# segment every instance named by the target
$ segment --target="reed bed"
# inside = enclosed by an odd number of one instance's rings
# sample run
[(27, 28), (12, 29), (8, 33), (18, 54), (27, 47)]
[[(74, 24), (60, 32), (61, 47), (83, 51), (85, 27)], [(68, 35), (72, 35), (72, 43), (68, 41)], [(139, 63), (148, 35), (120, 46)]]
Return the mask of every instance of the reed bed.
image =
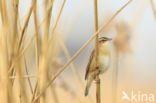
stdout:
[[(68, 92), (70, 96), (74, 95), (78, 103), (94, 103), (93, 98), (96, 99), (96, 103), (102, 103), (101, 96), (101, 89), (102, 87), (100, 83), (101, 82), (97, 70), (96, 83), (96, 93), (92, 93), (87, 97), (84, 96), (84, 86), (85, 84), (78, 70), (78, 67), (75, 66), (73, 61), (77, 58), (82, 51), (86, 48), (91, 41), (95, 38), (96, 64), (98, 68), (98, 58), (97, 60), (98, 52), (98, 36), (104, 29), (110, 25), (115, 18), (123, 9), (129, 5), (132, 0), (129, 0), (120, 8), (105, 22), (100, 26), (98, 23), (98, 0), (92, 1), (93, 8), (94, 22), (94, 32), (93, 34), (73, 56), (71, 56), (63, 38), (63, 33), (60, 31), (58, 26), (60, 22), (61, 15), (66, 5), (67, 0), (62, 0), (58, 2), (60, 3), (58, 11), (54, 16), (53, 9), (54, 11), (54, 4), (57, 3), (56, 0), (44, 0), (40, 6), (37, 5), (37, 0), (31, 0), (28, 11), (24, 17), (20, 18), (19, 9), (19, 2), (23, 2), (20, 0), (0, 0), (0, 35), (0, 98), (0, 102), (5, 103), (51, 103), (52, 100), (55, 103), (60, 103), (60, 99), (61, 95), (58, 95), (57, 89), (60, 85), (56, 82), (59, 81), (62, 83), (64, 90)], [(121, 41), (127, 41), (127, 38), (120, 40), (120, 36), (118, 39), (118, 33), (114, 41), (114, 45), (116, 49), (116, 67), (113, 73), (114, 78), (113, 79), (114, 87), (112, 88), (117, 88), (118, 69), (119, 53), (124, 48), (124, 50), (128, 50), (128, 43), (118, 43)], [(64, 81), (60, 75), (66, 70), (69, 64), (76, 79), (77, 85), (81, 88), (74, 93), (68, 91), (73, 91), (69, 88), (72, 81)], [(43, 18), (39, 17), (39, 9), (42, 5), (44, 13), (42, 14)], [(117, 93), (113, 91), (113, 103), (116, 103), (116, 97)], [(151, 5), (154, 17), (155, 18), (154, 6), (151, 0)], [(116, 27), (119, 34), (121, 34), (122, 30), (119, 30), (121, 25)], [(28, 28), (32, 28), (34, 30), (30, 32), (31, 36), (27, 32)], [(58, 61), (62, 58), (66, 58), (67, 62)], [(60, 56), (60, 52), (63, 52), (65, 56), (63, 57)], [(29, 53), (34, 56), (29, 56)], [(80, 92), (81, 96), (78, 95)], [(30, 66), (30, 61), (32, 63)], [(121, 44), (125, 44), (124, 46)], [(68, 102), (72, 102), (72, 100)], [(33, 25), (29, 24), (32, 23)]]

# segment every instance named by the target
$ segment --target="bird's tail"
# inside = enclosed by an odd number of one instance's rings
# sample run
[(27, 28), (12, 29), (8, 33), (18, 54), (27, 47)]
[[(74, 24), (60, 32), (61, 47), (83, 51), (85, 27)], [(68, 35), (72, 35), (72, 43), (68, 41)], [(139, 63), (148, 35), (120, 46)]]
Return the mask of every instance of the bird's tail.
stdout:
[(86, 86), (85, 91), (85, 96), (89, 95), (88, 94), (89, 88), (90, 87)]
[(87, 84), (85, 90), (85, 96), (87, 96), (88, 95), (90, 86), (91, 86), (92, 80), (87, 80)]

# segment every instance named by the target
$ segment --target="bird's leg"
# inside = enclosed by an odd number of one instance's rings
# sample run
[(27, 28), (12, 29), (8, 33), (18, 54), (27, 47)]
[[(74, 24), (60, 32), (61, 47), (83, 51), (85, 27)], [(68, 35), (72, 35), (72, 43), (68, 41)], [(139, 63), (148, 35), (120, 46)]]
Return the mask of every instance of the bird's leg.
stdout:
[[(99, 66), (97, 66), (96, 69), (96, 75), (99, 75), (100, 73)], [(96, 83), (100, 84), (100, 79), (95, 81), (97, 82)]]
[(95, 69), (96, 71), (96, 75), (99, 75), (100, 73), (99, 67), (98, 65)]
[(96, 74), (99, 74), (100, 73), (99, 68), (98, 66), (96, 67), (92, 70), (89, 72), (96, 72)]

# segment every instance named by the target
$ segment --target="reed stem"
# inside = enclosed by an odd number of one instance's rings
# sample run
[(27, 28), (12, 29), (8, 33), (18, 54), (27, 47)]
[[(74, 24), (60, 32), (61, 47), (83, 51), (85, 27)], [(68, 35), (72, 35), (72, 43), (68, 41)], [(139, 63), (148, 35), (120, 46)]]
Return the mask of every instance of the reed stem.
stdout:
[[(98, 64), (99, 66), (98, 61), (98, 57), (99, 53), (98, 44), (99, 46), (98, 41), (98, 32), (95, 37), (95, 45), (94, 43), (95, 47), (95, 64), (97, 68), (95, 69), (97, 69), (96, 72), (96, 103), (101, 103), (100, 92), (100, 82), (99, 73)], [(98, 4), (97, 0), (94, 0), (94, 31), (95, 33), (98, 29), (98, 5), (97, 2)]]

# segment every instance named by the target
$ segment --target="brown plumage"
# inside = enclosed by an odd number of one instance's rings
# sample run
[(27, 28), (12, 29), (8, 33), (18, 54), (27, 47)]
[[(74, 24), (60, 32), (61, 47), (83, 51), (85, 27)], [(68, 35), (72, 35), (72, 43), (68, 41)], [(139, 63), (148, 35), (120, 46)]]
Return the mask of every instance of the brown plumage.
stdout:
[[(99, 66), (98, 67), (100, 74), (104, 73), (108, 68), (110, 63), (110, 54), (108, 46), (107, 47), (108, 41), (112, 40), (111, 39), (104, 37), (101, 38), (99, 38), (99, 46), (98, 50), (99, 48), (99, 53), (98, 58), (99, 64), (98, 62)], [(89, 89), (93, 80), (95, 80), (96, 74), (95, 58), (95, 55), (94, 50), (93, 50), (90, 56), (90, 58), (86, 69), (85, 80), (87, 80), (87, 83), (85, 91), (85, 96), (89, 95), (88, 94)]]

